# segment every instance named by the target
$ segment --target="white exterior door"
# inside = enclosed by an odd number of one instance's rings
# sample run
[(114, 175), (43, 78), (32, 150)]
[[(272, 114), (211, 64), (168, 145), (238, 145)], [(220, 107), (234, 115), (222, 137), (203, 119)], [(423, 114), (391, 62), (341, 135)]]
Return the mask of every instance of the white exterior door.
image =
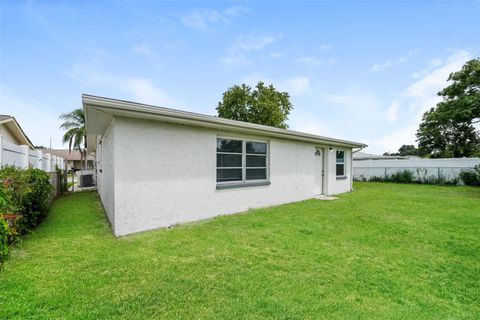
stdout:
[(324, 150), (321, 148), (315, 148), (315, 174), (314, 172), (315, 180), (315, 186), (314, 195), (318, 195), (323, 193), (323, 183), (324, 171), (323, 164)]

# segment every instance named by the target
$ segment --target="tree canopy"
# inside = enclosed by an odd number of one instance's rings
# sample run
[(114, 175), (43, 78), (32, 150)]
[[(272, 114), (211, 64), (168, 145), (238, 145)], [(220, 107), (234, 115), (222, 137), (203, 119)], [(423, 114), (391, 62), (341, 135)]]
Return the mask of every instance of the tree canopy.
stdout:
[(391, 156), (420, 156), (420, 153), (418, 148), (413, 145), (402, 145), (396, 153), (390, 153), (386, 152), (382, 155)]
[(60, 129), (66, 130), (63, 136), (63, 143), (69, 143), (69, 153), (72, 149), (80, 151), (82, 159), (86, 159), (87, 138), (86, 134), (85, 121), (85, 116), (83, 110), (80, 108), (78, 108), (68, 113), (61, 114), (59, 118), (65, 121), (61, 124)]
[(289, 93), (285, 92), (279, 92), (271, 85), (267, 86), (262, 82), (258, 82), (254, 89), (245, 84), (233, 86), (223, 93), (223, 99), (218, 104), (216, 109), (219, 117), (265, 125), (281, 128), (288, 128), (287, 122), (288, 116), (293, 107), (290, 101)]
[(466, 157), (478, 155), (480, 152), (480, 137), (473, 124), (480, 122), (480, 59), (474, 59), (465, 63), (461, 70), (456, 72), (451, 73), (448, 79), (451, 83), (437, 94), (444, 99), (437, 106), (424, 113), (421, 123), (417, 132), (417, 139), (421, 155), (431, 157)]
[(437, 106), (438, 111), (446, 116), (449, 116), (459, 121), (474, 123), (480, 122), (480, 57), (469, 61), (463, 66), (461, 70), (450, 74), (448, 80), (453, 82), (437, 94), (444, 98), (444, 101), (439, 103)]

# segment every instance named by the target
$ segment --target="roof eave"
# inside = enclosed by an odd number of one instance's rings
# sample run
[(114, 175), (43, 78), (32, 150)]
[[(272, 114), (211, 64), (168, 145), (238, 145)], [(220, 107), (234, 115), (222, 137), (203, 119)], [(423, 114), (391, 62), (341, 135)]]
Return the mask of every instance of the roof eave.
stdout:
[(11, 127), (10, 130), (15, 137), (19, 140), (22, 145), (26, 145), (30, 147), (29, 148), (33, 150), (34, 149), (34, 145), (25, 133), (19, 124), (16, 120), (15, 117), (11, 116), (10, 118), (2, 120), (0, 124), (4, 124), (8, 126), (9, 127)]
[[(366, 144), (321, 136), (290, 130), (283, 129), (227, 119), (211, 116), (188, 112), (125, 101), (88, 95), (83, 94), (82, 98), (86, 119), (87, 134), (103, 134), (98, 132), (89, 133), (89, 111), (98, 114), (115, 116), (138, 117), (162, 121), (211, 128), (255, 134), (259, 134), (274, 137), (315, 143), (320, 144), (352, 148), (359, 148), (366, 147)], [(105, 129), (109, 123), (103, 126)], [(118, 114), (123, 112), (123, 116)]]

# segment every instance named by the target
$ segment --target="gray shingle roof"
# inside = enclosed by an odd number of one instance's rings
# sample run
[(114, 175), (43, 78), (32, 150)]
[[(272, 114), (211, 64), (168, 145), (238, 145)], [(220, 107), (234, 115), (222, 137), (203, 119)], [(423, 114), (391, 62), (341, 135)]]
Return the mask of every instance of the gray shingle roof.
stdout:
[[(45, 152), (62, 158), (66, 160), (73, 161), (80, 161), (81, 159), (81, 155), (79, 151), (77, 150), (71, 150), (71, 154), (68, 149), (46, 149)], [(89, 155), (87, 155), (87, 160), (94, 160), (93, 156)]]

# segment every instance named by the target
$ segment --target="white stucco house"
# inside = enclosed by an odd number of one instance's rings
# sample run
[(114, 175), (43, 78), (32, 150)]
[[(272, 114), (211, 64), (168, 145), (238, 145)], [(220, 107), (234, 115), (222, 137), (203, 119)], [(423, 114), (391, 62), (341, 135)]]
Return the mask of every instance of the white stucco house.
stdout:
[(83, 94), (82, 99), (86, 117), (89, 151), (95, 154), (98, 192), (115, 235), (119, 236), (141, 231), (243, 211), (253, 208), (269, 206), (308, 199), (323, 194), (337, 194), (352, 191), (352, 149), (366, 147), (363, 143), (353, 142), (200, 114)]
[(14, 116), (8, 115), (0, 115), (0, 135), (3, 140), (10, 143), (17, 145), (23, 145), (28, 146), (29, 150), (34, 150), (34, 146), (17, 121)]

